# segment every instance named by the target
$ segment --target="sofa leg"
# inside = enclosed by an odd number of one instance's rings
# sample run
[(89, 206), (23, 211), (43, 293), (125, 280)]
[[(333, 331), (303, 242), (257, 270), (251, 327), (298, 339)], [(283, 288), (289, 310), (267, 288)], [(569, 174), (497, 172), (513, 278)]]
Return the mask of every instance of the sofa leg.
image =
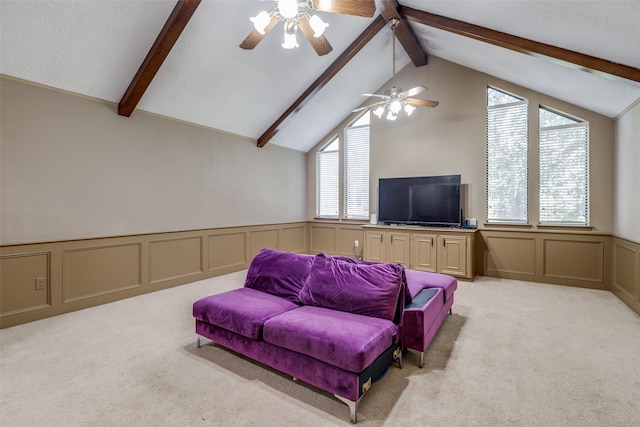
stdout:
[(449, 315), (452, 315), (452, 308), (450, 308), (449, 311)]
[(354, 402), (342, 397), (335, 394), (333, 395), (339, 400), (348, 405), (350, 410), (350, 420), (352, 424), (357, 424), (357, 415), (358, 401)]
[(213, 341), (205, 339), (204, 343), (203, 341), (203, 337), (202, 337), (199, 335), (197, 335), (197, 348), (200, 348), (211, 343), (213, 343)]
[(402, 369), (403, 357), (403, 352), (401, 348), (399, 346), (393, 353), (393, 360), (397, 362), (398, 364), (398, 368), (401, 369)]
[(419, 354), (417, 364), (419, 368), (423, 368), (425, 364), (425, 352), (419, 352)]

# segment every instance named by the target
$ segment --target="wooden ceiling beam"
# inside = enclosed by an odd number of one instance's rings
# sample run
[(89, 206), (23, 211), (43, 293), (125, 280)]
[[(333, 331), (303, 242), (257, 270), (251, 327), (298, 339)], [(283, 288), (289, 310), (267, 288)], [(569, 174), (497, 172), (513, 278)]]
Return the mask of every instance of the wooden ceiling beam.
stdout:
[(386, 24), (385, 20), (380, 14), (364, 31), (312, 84), (277, 120), (257, 141), (257, 147), (264, 147), (277, 133), (290, 120), (347, 64)]
[(388, 23), (392, 19), (397, 19), (401, 22), (396, 28), (396, 37), (400, 42), (412, 61), (416, 67), (422, 66), (428, 64), (428, 59), (427, 54), (420, 43), (409, 23), (398, 11), (399, 5), (396, 0), (376, 0), (376, 6), (380, 13)]
[(400, 6), (397, 11), (408, 20), (443, 30), (525, 54), (544, 57), (561, 64), (583, 69), (613, 79), (635, 84), (640, 83), (640, 69), (550, 45), (542, 43), (450, 18), (406, 7)]
[(147, 55), (120, 101), (118, 107), (118, 114), (122, 116), (130, 117), (148, 87), (168, 55), (200, 3), (202, 0), (179, 0), (167, 20)]

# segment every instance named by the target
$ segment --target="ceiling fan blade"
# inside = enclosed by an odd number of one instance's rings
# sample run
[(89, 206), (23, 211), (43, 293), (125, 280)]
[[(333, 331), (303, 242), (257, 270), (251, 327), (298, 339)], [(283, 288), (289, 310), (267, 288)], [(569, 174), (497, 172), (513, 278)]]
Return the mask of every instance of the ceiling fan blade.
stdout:
[(426, 87), (422, 86), (417, 86), (415, 87), (400, 93), (401, 96), (408, 97), (412, 97), (428, 89)]
[(407, 98), (406, 101), (408, 104), (420, 106), (432, 107), (436, 107), (440, 103), (437, 101), (426, 100), (415, 98)]
[(372, 97), (377, 97), (386, 99), (388, 97), (385, 95), (379, 94), (375, 94), (365, 93), (367, 94), (363, 94), (363, 96)]
[(254, 48), (276, 25), (280, 21), (276, 16), (272, 16), (269, 24), (265, 27), (264, 34), (259, 33), (255, 28), (250, 33), (240, 45), (241, 48), (250, 50)]
[(357, 112), (365, 110), (375, 106), (385, 104), (386, 101), (380, 101), (382, 102), (378, 102), (361, 107), (354, 110), (351, 111), (353, 112)]
[(319, 11), (366, 17), (373, 17), (376, 11), (375, 0), (313, 0), (312, 2), (313, 8)]
[(325, 55), (332, 51), (332, 47), (324, 35), (317, 37), (314, 36), (314, 32), (310, 25), (308, 16), (304, 16), (299, 20), (298, 25), (299, 28), (303, 33), (311, 45), (319, 56)]

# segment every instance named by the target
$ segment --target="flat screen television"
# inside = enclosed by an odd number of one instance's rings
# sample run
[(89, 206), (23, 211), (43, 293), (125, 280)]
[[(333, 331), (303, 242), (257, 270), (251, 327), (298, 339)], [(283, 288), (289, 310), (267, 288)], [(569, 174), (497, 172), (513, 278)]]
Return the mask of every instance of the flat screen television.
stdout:
[(461, 175), (448, 175), (444, 176), (411, 177), (401, 178), (379, 178), (379, 192), (378, 221), (387, 224), (409, 224), (429, 226), (460, 226), (462, 217), (461, 208)]

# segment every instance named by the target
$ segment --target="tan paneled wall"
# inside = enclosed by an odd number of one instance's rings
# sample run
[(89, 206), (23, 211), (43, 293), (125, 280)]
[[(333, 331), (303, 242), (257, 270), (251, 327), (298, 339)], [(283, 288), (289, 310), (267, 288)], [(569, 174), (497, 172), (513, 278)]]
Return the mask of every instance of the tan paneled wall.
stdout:
[(307, 247), (307, 223), (284, 224), (202, 230), (32, 244), (3, 246), (0, 255), (1, 290), (0, 327), (7, 327), (71, 311), (248, 268), (250, 261), (257, 252), (264, 247), (302, 253)]
[(479, 232), (480, 238), (476, 246), (476, 257), (479, 273), (483, 275), (591, 288), (597, 289), (610, 290), (611, 264), (609, 256), (611, 236), (589, 233), (525, 231), (508, 231), (483, 229)]
[(622, 238), (612, 237), (612, 259), (613, 267), (612, 290), (618, 297), (640, 315), (640, 243), (633, 242)]
[[(299, 253), (325, 252), (331, 255), (362, 256), (365, 245), (363, 223), (315, 222), (199, 230), (180, 232), (7, 246), (0, 248), (1, 296), (0, 325), (7, 327), (194, 281), (248, 268), (250, 261), (263, 246)], [(482, 275), (606, 290), (610, 290), (640, 315), (640, 243), (606, 235), (587, 233), (491, 230), (485, 229), (477, 231), (474, 261), (478, 274)], [(354, 248), (355, 239), (360, 245)]]
[[(338, 255), (354, 257), (362, 257), (364, 248), (364, 231), (361, 223), (323, 222), (311, 222), (309, 225), (309, 237), (310, 247), (309, 252), (313, 254), (317, 253), (324, 252), (330, 255)], [(357, 239), (360, 245), (354, 248), (354, 244)]]

